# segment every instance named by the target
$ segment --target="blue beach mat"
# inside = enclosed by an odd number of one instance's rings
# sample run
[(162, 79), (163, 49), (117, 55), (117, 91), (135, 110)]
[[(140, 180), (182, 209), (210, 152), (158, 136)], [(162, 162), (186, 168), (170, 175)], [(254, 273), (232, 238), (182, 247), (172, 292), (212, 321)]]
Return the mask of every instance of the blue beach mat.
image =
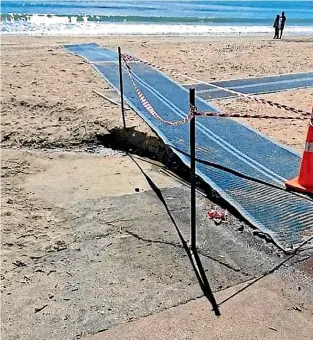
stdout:
[(313, 87), (313, 72), (306, 72), (304, 73), (297, 73), (262, 77), (242, 79), (219, 81), (210, 82), (210, 84), (200, 83), (191, 84), (184, 87), (189, 88), (195, 88), (198, 94), (198, 96), (206, 100), (223, 99), (234, 97), (238, 96), (225, 90), (214, 87), (213, 85), (238, 92), (251, 95), (262, 94), (278, 92), (283, 90), (298, 89)]
[[(246, 219), (263, 232), (271, 236), (274, 241), (278, 246), (287, 251), (293, 249), (309, 238), (313, 233), (313, 200), (306, 196), (286, 191), (284, 187), (285, 181), (296, 176), (299, 168), (300, 158), (298, 154), (284, 146), (272, 141), (260, 133), (245, 125), (228, 118), (210, 117), (196, 117), (196, 173), (200, 177), (214, 189)], [(189, 108), (189, 96), (187, 90), (156, 69), (139, 62), (129, 62), (137, 86), (158, 113), (165, 119), (171, 121), (176, 121), (187, 115)], [(128, 104), (160, 137), (188, 167), (190, 163), (189, 152), (189, 124), (174, 127), (163, 123), (152, 116), (142, 105), (126, 70), (123, 70), (124, 88), (124, 97)], [(65, 49), (90, 61), (99, 73), (115, 90), (119, 93), (119, 77), (117, 59), (117, 55), (114, 51), (101, 47), (96, 44), (84, 44), (82, 45), (65, 45)], [(218, 112), (216, 108), (197, 97), (196, 104), (199, 111), (211, 111)], [(208, 162), (218, 164), (225, 169), (209, 166)], [(233, 172), (226, 171), (225, 168), (229, 169)], [(243, 174), (238, 176), (235, 172)]]

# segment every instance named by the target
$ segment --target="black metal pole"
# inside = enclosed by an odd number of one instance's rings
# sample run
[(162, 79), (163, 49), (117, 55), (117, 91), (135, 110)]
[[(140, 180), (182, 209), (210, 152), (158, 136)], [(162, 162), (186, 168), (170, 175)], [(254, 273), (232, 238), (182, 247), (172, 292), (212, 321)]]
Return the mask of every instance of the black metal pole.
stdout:
[[(193, 116), (190, 121), (190, 169), (191, 173), (190, 177), (191, 185), (191, 249), (196, 252), (196, 188), (195, 165), (195, 132), (196, 134), (195, 125), (195, 116)], [(189, 89), (189, 95), (190, 107), (195, 106), (195, 89)]]
[(123, 127), (125, 130), (126, 126), (125, 113), (124, 106), (123, 89), (123, 81), (122, 66), (121, 53), (121, 49), (122, 48), (118, 47), (119, 66), (120, 89), (121, 101), (121, 109), (122, 113)]

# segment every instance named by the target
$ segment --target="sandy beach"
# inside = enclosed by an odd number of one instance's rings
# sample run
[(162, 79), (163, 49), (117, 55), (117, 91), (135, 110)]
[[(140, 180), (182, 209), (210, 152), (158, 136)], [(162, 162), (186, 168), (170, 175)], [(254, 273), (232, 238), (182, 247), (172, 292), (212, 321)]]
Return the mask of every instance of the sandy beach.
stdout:
[[(2, 140), (3, 146), (17, 146), (48, 147), (71, 146), (94, 141), (96, 134), (101, 134), (121, 124), (119, 109), (96, 95), (91, 91), (109, 88), (92, 67), (79, 58), (69, 54), (60, 45), (73, 42), (95, 42), (115, 49), (119, 44), (125, 52), (130, 52), (167, 70), (167, 74), (183, 84), (195, 82), (188, 77), (204, 81), (230, 79), (287, 73), (309, 71), (313, 69), (311, 54), (313, 42), (312, 38), (294, 38), (281, 41), (273, 41), (266, 38), (241, 38), (141, 37), (66, 38), (62, 37), (49, 38), (15, 37), (3, 37), (2, 42)], [(250, 125), (271, 137), (301, 152), (305, 136), (306, 121), (296, 121), (247, 120)], [(312, 88), (302, 90), (287, 91), (261, 96), (304, 110), (311, 110), (312, 98)], [(286, 114), (286, 112), (240, 100), (212, 102), (218, 107), (227, 112)], [(147, 127), (131, 110), (127, 115), (127, 120), (140, 131), (147, 132)]]
[[(94, 93), (109, 88), (90, 64), (66, 52), (61, 46), (66, 43), (93, 42), (115, 49), (120, 45), (123, 50), (160, 66), (170, 76), (182, 84), (190, 84), (196, 79), (204, 82), (309, 71), (313, 70), (313, 37), (287, 37), (280, 41), (274, 41), (267, 37), (161, 37), (129, 36), (85, 37), (24, 37), (3, 36), (1, 42), (1, 64), (2, 218), (2, 307), (3, 339), (78, 339), (90, 334), (111, 330), (106, 339), (122, 339), (128, 331), (136, 339), (140, 339), (141, 322), (135, 324), (132, 332), (123, 328), (113, 328), (145, 317), (194, 300), (203, 295), (193, 272), (169, 218), (153, 192), (151, 184), (144, 174), (148, 174), (170, 203), (170, 209), (178, 220), (185, 236), (189, 237), (189, 190), (181, 181), (164, 174), (165, 167), (156, 160), (131, 159), (122, 152), (108, 150), (106, 156), (94, 152), (112, 131), (122, 127), (120, 108)], [(256, 278), (268, 272), (286, 258), (274, 246), (255, 236), (252, 230), (237, 216), (231, 216), (227, 229), (217, 226), (205, 216), (214, 203), (199, 195), (199, 229), (204, 265), (212, 281), (213, 292), (219, 291)], [(258, 295), (258, 307), (262, 312), (262, 322), (250, 323), (250, 330), (240, 329), (242, 315), (237, 316), (238, 301), (227, 309), (228, 321), (237, 325), (238, 339), (288, 339), (295, 334), (301, 334), (303, 339), (310, 339), (313, 310), (309, 295), (312, 290), (312, 263), (310, 254), (290, 268), (286, 266), (258, 286), (275, 306), (271, 315), (266, 313), (268, 306)], [(272, 138), (302, 153), (309, 120), (239, 119)], [(158, 149), (160, 142), (154, 132), (131, 110), (127, 110), (126, 119), (130, 130), (125, 138), (134, 138), (138, 149)], [(226, 112), (279, 115), (291, 115), (285, 111), (241, 99), (212, 101), (215, 106)], [(260, 97), (307, 111), (312, 109), (313, 88), (266, 94)], [(258, 313), (251, 302), (258, 293), (258, 289), (246, 292), (244, 303), (246, 314)], [(197, 302), (179, 308), (181, 321), (198, 309)], [(200, 315), (201, 327), (194, 330), (200, 340), (206, 332), (206, 315)], [(173, 339), (171, 331), (179, 326), (172, 320), (163, 339)], [(174, 333), (177, 339), (193, 339), (192, 335), (184, 337), (193, 326), (183, 334)], [(227, 332), (221, 334), (217, 328), (213, 333), (230, 339), (232, 332)], [(219, 297), (226, 300), (228, 293), (226, 289)], [(283, 313), (285, 322), (279, 323)], [(150, 332), (145, 324), (145, 335)], [(204, 311), (202, 299), (199, 308)]]

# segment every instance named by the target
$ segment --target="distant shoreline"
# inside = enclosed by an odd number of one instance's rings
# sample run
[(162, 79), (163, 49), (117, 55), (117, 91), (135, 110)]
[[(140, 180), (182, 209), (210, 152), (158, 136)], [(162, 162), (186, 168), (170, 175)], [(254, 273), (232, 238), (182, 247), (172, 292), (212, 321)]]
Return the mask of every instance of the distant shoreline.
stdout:
[[(63, 23), (56, 23), (56, 24), (36, 22), (32, 23), (25, 21), (19, 21), (11, 23), (3, 23), (1, 31), (1, 35), (18, 36), (122, 36), (126, 35), (147, 36), (271, 36), (274, 32), (273, 28), (269, 26), (227, 25), (213, 25), (175, 24), (153, 24), (105, 23), (77, 23), (73, 24)], [(285, 35), (296, 36), (309, 36), (313, 35), (313, 26), (287, 26), (284, 33)]]
[(169, 36), (267, 36), (274, 34), (273, 23), (277, 14), (285, 10), (287, 19), (285, 30), (285, 34), (297, 36), (313, 35), (313, 2), (303, 1), (292, 2), (272, 1), (228, 1), (204, 0), (200, 1), (186, 0), (182, 1), (170, 0), (140, 0), (136, 1), (122, 0), (96, 0), (92, 1), (68, 0), (51, 1), (47, 0), (18, 2), (7, 0), (2, 0), (1, 26), (1, 35), (38, 36), (97, 36), (145, 35), (152, 36), (158, 35)]
[[(310, 34), (291, 34), (286, 32), (281, 40), (273, 40), (272, 33), (262, 34), (252, 34), (213, 35), (196, 35), (188, 34), (190, 35), (176, 34), (130, 34), (80, 34), (74, 35), (66, 34), (62, 35), (54, 34), (47, 35), (41, 34), (1, 34), (2, 38), (15, 39), (13, 38), (37, 39), (41, 39), (45, 38), (50, 39), (70, 39), (73, 41), (86, 40), (91, 41), (106, 38), (131, 39), (131, 38), (144, 40), (149, 39), (168, 39), (166, 38), (174, 39), (178, 39), (196, 41), (201, 41), (205, 39), (215, 40), (217, 39), (228, 40), (226, 39), (237, 40), (253, 39), (258, 40), (258, 39), (262, 40), (265, 39), (269, 41), (273, 41), (279, 43), (288, 40), (300, 41), (305, 40), (303, 41), (309, 40), (313, 42), (313, 32)], [(6, 45), (5, 43), (1, 42), (1, 45)]]

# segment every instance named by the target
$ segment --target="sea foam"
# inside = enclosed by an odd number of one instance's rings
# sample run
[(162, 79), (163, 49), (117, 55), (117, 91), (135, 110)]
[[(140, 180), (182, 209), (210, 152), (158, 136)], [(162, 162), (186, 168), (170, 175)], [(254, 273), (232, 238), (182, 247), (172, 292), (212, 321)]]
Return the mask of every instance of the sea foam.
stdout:
[[(12, 15), (8, 14), (2, 20), (1, 35), (29, 35), (36, 36), (41, 35), (58, 36), (73, 35), (71, 36), (96, 35), (266, 35), (273, 34), (273, 28), (268, 26), (252, 25), (211, 25), (208, 23), (204, 24), (154, 23), (131, 23), (127, 22), (117, 23), (102, 22), (90, 21), (90, 16), (79, 16), (37, 15)], [(313, 26), (290, 26), (285, 28), (285, 34), (300, 35), (313, 35)]]

